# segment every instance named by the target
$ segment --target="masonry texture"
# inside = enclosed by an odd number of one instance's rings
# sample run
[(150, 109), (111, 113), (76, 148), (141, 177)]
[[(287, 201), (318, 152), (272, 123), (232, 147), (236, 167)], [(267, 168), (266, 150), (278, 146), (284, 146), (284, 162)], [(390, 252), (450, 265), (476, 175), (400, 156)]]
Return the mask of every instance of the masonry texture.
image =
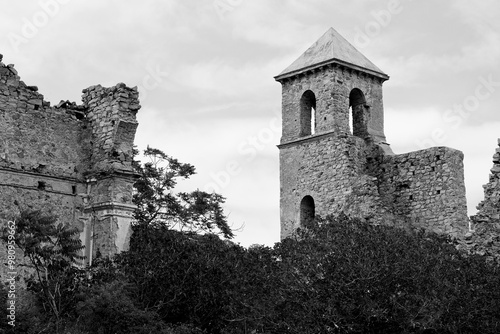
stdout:
[(498, 145), (493, 156), (493, 167), (487, 184), (483, 186), (484, 190), (484, 199), (477, 207), (478, 211), (477, 214), (471, 217), (473, 231), (467, 234), (465, 238), (464, 248), (472, 252), (486, 255), (490, 257), (495, 257), (500, 260), (500, 139), (497, 140)]
[(137, 127), (136, 114), (140, 107), (136, 88), (129, 88), (122, 84), (107, 88), (96, 85), (83, 90), (82, 105), (63, 101), (52, 107), (38, 91), (37, 87), (26, 85), (19, 77), (13, 65), (5, 65), (0, 57), (0, 218), (4, 221), (12, 219), (23, 209), (40, 209), (48, 213), (56, 214), (61, 222), (75, 226), (80, 230), (82, 240), (86, 246), (86, 255), (90, 257), (98, 251), (105, 256), (127, 249), (133, 210), (132, 197), (133, 184), (136, 178), (132, 166), (132, 152), (135, 133)]
[(385, 139), (382, 85), (389, 77), (360, 53), (334, 30), (330, 29), (300, 57), (279, 75), (274, 78), (282, 84), (282, 135), (280, 146), (281, 238), (286, 237), (315, 215), (344, 214), (378, 224), (388, 224), (401, 227), (421, 228), (458, 237), (464, 235), (468, 229), (462, 152), (446, 147), (438, 147), (397, 155), (392, 152)]

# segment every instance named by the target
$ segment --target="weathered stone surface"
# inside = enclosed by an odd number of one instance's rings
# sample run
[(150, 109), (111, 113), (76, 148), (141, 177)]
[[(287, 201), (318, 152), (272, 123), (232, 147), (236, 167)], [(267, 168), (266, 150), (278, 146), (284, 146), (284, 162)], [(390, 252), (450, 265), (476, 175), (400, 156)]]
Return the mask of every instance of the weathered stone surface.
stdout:
[[(423, 228), (460, 237), (467, 232), (468, 223), (463, 172), (463, 153), (443, 146), (395, 156), (384, 138), (382, 85), (384, 78), (368, 69), (361, 68), (348, 59), (341, 59), (340, 63), (314, 64), (315, 56), (306, 52), (298, 63), (308, 65), (304, 68), (293, 67), (295, 75), (280, 75), (275, 78), (282, 84), (282, 134), (280, 146), (281, 226), (281, 237), (286, 237), (304, 222), (304, 217), (313, 213), (323, 216), (342, 213), (377, 224), (387, 224), (408, 228)], [(353, 121), (351, 131), (348, 123), (350, 113)]]
[(493, 157), (493, 167), (491, 170), (492, 173), (487, 184), (483, 186), (484, 192), (484, 200), (479, 203), (477, 207), (478, 211), (477, 214), (471, 217), (473, 231), (470, 240), (461, 246), (466, 249), (472, 252), (485, 254), (500, 261), (500, 162), (498, 156), (500, 149), (500, 139), (497, 140), (498, 146)]
[(319, 39), (296, 60), (276, 77), (278, 80), (305, 69), (313, 68), (317, 66), (334, 62), (339, 63), (346, 63), (356, 68), (361, 68), (370, 73), (381, 77), (384, 79), (388, 79), (387, 75), (369, 60), (345, 39), (333, 28), (329, 28), (323, 36)]
[(132, 150), (137, 123), (135, 115), (140, 107), (137, 89), (129, 88), (121, 83), (108, 88), (97, 85), (85, 89), (82, 98), (84, 103), (80, 105), (64, 100), (52, 108), (35, 86), (27, 86), (21, 81), (14, 68), (0, 63), (0, 217), (2, 221), (12, 218), (24, 209), (41, 209), (58, 215), (60, 221), (78, 227), (82, 233), (81, 238), (87, 246), (87, 252), (99, 252), (104, 255), (110, 255), (126, 248), (134, 208), (132, 204), (132, 186), (136, 176), (132, 167)]

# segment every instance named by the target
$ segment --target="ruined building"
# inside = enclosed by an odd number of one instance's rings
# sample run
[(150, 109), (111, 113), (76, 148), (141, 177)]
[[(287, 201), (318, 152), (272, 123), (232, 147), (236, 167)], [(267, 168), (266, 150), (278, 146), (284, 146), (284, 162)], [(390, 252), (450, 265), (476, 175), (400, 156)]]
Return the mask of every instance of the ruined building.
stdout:
[[(436, 147), (404, 154), (394, 154), (387, 143), (384, 133), (384, 114), (382, 92), (382, 85), (389, 77), (331, 28), (296, 60), (275, 78), (282, 86), (282, 135), (279, 147), (280, 157), (280, 180), (281, 238), (285, 237), (317, 214), (323, 216), (342, 213), (374, 223), (391, 224), (402, 227), (412, 226), (457, 236), (465, 235), (468, 229), (462, 152), (446, 147)], [(352, 131), (349, 125), (352, 116)]]
[[(333, 29), (329, 30), (275, 79), (282, 84), (282, 134), (280, 146), (281, 222), (281, 237), (286, 237), (317, 214), (323, 216), (342, 213), (377, 224), (390, 224), (401, 227), (418, 227), (463, 238), (466, 249), (486, 254), (500, 254), (500, 148), (496, 149), (489, 183), (485, 187), (485, 197), (472, 221), (475, 233), (468, 231), (462, 152), (446, 147), (438, 147), (402, 154), (394, 154), (385, 139), (382, 85), (390, 77), (367, 59)], [(38, 209), (58, 215), (60, 221), (71, 224), (79, 229), (88, 260), (97, 252), (108, 255), (127, 249), (134, 207), (132, 203), (133, 185), (137, 177), (132, 167), (133, 142), (137, 125), (136, 114), (140, 107), (137, 89), (120, 84), (106, 89), (98, 85), (83, 90), (82, 104), (62, 102), (55, 106), (46, 101), (35, 86), (27, 86), (20, 78), (12, 65), (4, 65), (0, 56), (0, 221), (11, 219), (25, 209)]]
[(123, 83), (107, 89), (98, 85), (83, 90), (82, 105), (62, 101), (56, 106), (51, 106), (38, 91), (37, 87), (27, 85), (21, 80), (13, 66), (3, 64), (0, 57), (0, 217), (3, 221), (16, 216), (22, 209), (38, 209), (58, 215), (60, 221), (78, 227), (81, 232), (81, 238), (86, 247), (86, 255), (90, 259), (92, 253), (112, 254), (127, 248), (133, 211), (132, 192), (136, 176), (132, 167), (132, 152), (135, 133), (137, 127), (136, 114), (140, 107), (137, 89), (128, 88)]
[(473, 252), (492, 257), (497, 257), (500, 261), (500, 139), (498, 139), (498, 145), (493, 156), (493, 166), (489, 178), (489, 182), (483, 186), (484, 190), (484, 200), (477, 205), (478, 213), (471, 217), (473, 232), (465, 234), (465, 243), (464, 248)]

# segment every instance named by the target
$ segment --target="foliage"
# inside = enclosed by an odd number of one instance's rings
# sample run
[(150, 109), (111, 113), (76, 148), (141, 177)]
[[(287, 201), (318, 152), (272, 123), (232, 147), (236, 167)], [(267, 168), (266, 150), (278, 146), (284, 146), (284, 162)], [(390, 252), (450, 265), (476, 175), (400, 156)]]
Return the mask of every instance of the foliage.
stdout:
[(77, 229), (56, 222), (57, 216), (44, 214), (40, 211), (22, 211), (16, 222), (16, 234), (15, 241), (16, 245), (23, 253), (33, 271), (33, 275), (26, 279), (28, 290), (34, 293), (40, 300), (44, 310), (52, 315), (58, 322), (61, 317), (71, 312), (75, 302), (74, 300), (77, 288), (81, 281), (81, 270), (74, 265), (83, 258), (79, 255), (83, 247), (80, 240), (74, 237), (79, 233)]
[(342, 218), (316, 222), (315, 226), (298, 232), (295, 238), (285, 240), (275, 248), (285, 275), (282, 279), (289, 287), (283, 291), (282, 302), (276, 305), (279, 311), (279, 328), (286, 328), (289, 333), (321, 332), (350, 333), (466, 333), (472, 332), (498, 333), (500, 329), (500, 268), (488, 265), (483, 258), (467, 256), (457, 250), (451, 239), (445, 236), (420, 232), (411, 233), (395, 228), (371, 225), (364, 222)]
[(421, 231), (413, 233), (390, 227), (373, 226), (361, 221), (342, 218), (319, 220), (273, 247), (256, 246), (246, 249), (212, 235), (200, 235), (176, 232), (162, 227), (155, 227), (149, 245), (123, 254), (119, 257), (119, 264), (131, 284), (137, 288), (134, 297), (140, 304), (142, 309), (154, 310), (165, 323), (188, 323), (212, 333), (348, 333), (497, 333), (500, 328), (500, 269), (490, 265), (482, 258), (468, 256), (456, 250), (452, 240), (446, 237)]
[(135, 297), (143, 309), (154, 310), (158, 313), (162, 320), (169, 323), (191, 323), (202, 328), (220, 328), (225, 314), (224, 308), (230, 303), (228, 293), (232, 292), (231, 283), (231, 271), (227, 268), (240, 261), (239, 256), (244, 253), (243, 248), (229, 243), (209, 234), (203, 235), (173, 231), (164, 226), (155, 226), (154, 232), (150, 231), (147, 245), (142, 245), (139, 252), (134, 246), (131, 251), (118, 256), (117, 261), (133, 286), (137, 287)]
[[(330, 217), (324, 220), (318, 219), (272, 248), (256, 245), (247, 249), (213, 234), (175, 231), (163, 224), (153, 224), (136, 227), (139, 234), (129, 251), (121, 253), (113, 259), (97, 259), (84, 276), (62, 270), (67, 280), (59, 280), (61, 287), (78, 280), (74, 292), (64, 289), (65, 301), (74, 305), (60, 313), (66, 325), (65, 332), (74, 334), (97, 333), (229, 334), (254, 333), (498, 333), (500, 329), (500, 268), (490, 264), (482, 257), (466, 255), (457, 250), (453, 241), (447, 237), (423, 232), (410, 232), (387, 226), (374, 226), (358, 220)], [(30, 222), (42, 221), (37, 229), (47, 235), (72, 234), (56, 233), (44, 216), (25, 215), (20, 226), (27, 253), (46, 254), (40, 250), (50, 248), (58, 267), (64, 268), (77, 258), (70, 255), (60, 259), (58, 247), (49, 247), (53, 242), (43, 238), (35, 243), (37, 233)], [(77, 245), (63, 249), (77, 251)], [(33, 290), (44, 297), (43, 290)], [(148, 240), (143, 245), (136, 240)]]
[[(47, 328), (47, 317), (38, 306), (33, 295), (20, 286), (19, 282), (16, 283), (15, 314), (15, 327), (13, 327), (7, 322), (13, 319), (7, 317), (9, 311), (5, 307), (0, 313), (3, 320), (0, 324), (0, 333), (10, 334), (21, 333), (31, 334), (40, 333), (43, 328)], [(0, 305), (6, 305), (7, 299), (7, 294), (9, 289), (8, 285), (0, 284)]]
[(144, 308), (137, 299), (137, 294), (143, 284), (132, 284), (118, 267), (119, 261), (111, 261), (106, 258), (96, 260), (88, 270), (89, 276), (87, 288), (82, 289), (81, 298), (76, 307), (77, 323), (72, 327), (82, 333), (119, 334), (135, 333), (182, 334), (204, 334), (203, 331), (190, 324), (168, 324), (162, 321), (155, 310)]
[(254, 247), (248, 250), (227, 240), (221, 240), (218, 236), (209, 234), (200, 235), (169, 230), (162, 226), (157, 226), (151, 234), (148, 244), (119, 255), (116, 260), (131, 284), (136, 287), (135, 298), (144, 309), (155, 310), (163, 321), (169, 323), (188, 323), (205, 330), (209, 333), (223, 333), (229, 328), (229, 333), (244, 333), (246, 328), (262, 328), (265, 322), (263, 318), (269, 318), (274, 301), (272, 291), (276, 288), (275, 276), (278, 264), (273, 257), (272, 249), (262, 246)]
[(196, 172), (194, 166), (186, 163), (181, 163), (158, 149), (148, 147), (144, 152), (144, 156), (150, 160), (142, 165), (136, 161), (134, 165), (141, 178), (135, 183), (136, 193), (133, 200), (138, 208), (135, 213), (135, 217), (139, 225), (147, 226), (161, 224), (173, 229), (185, 231), (218, 233), (227, 238), (233, 237), (233, 233), (228, 225), (221, 206), (225, 199), (220, 195), (215, 193), (211, 194), (198, 190), (189, 193), (181, 192), (175, 195), (172, 191), (179, 179), (187, 179)]
[[(114, 333), (132, 330), (136, 332), (181, 333), (203, 333), (200, 329), (193, 325), (185, 323), (167, 325), (160, 321), (157, 310), (148, 308), (149, 302), (141, 304), (138, 292), (150, 291), (139, 282), (134, 285), (124, 275), (127, 271), (123, 266), (117, 267), (119, 262), (101, 258), (95, 259), (93, 266), (83, 269), (73, 266), (81, 259), (79, 255), (82, 248), (80, 240), (74, 238), (78, 231), (61, 224), (56, 224), (56, 216), (44, 215), (39, 211), (23, 212), (17, 221), (16, 242), (18, 247), (29, 260), (35, 276), (27, 278), (28, 289), (36, 295), (40, 303), (43, 317), (52, 317), (45, 328), (58, 332), (63, 326), (65, 331), (78, 333), (91, 332)], [(221, 208), (224, 198), (217, 194), (210, 194), (197, 190), (190, 193), (182, 192), (174, 195), (172, 191), (178, 180), (188, 178), (196, 172), (193, 166), (181, 163), (156, 149), (148, 148), (143, 154), (151, 160), (143, 165), (135, 161), (134, 166), (140, 177), (135, 186), (136, 190), (134, 201), (138, 208), (135, 213), (136, 222), (131, 244), (137, 253), (150, 244), (150, 239), (155, 239), (155, 230), (177, 230), (201, 233), (215, 233), (230, 239), (233, 235)], [(70, 324), (78, 319), (75, 325)]]
[[(74, 238), (78, 231), (56, 223), (55, 217), (36, 212), (24, 212), (17, 221), (16, 242), (33, 267), (35, 275), (28, 280), (28, 287), (39, 298), (42, 314), (25, 323), (24, 332), (32, 333), (50, 314), (57, 327), (62, 324), (66, 333), (131, 333), (195, 334), (288, 333), (500, 333), (500, 268), (478, 256), (471, 256), (457, 250), (454, 241), (445, 236), (419, 231), (412, 232), (386, 226), (375, 226), (362, 221), (345, 217), (317, 219), (273, 247), (254, 245), (247, 249), (228, 240), (233, 234), (220, 207), (224, 200), (220, 195), (198, 191), (173, 195), (172, 191), (178, 180), (194, 175), (194, 167), (179, 162), (156, 149), (148, 148), (144, 155), (152, 160), (142, 165), (136, 162), (136, 169), (141, 176), (135, 186), (134, 201), (138, 207), (129, 250), (112, 258), (97, 258), (91, 267), (80, 270), (73, 265), (80, 259), (81, 242)], [(19, 315), (23, 319), (33, 314), (33, 310), (25, 307)], [(55, 327), (49, 322), (45, 329)]]
[(92, 333), (103, 334), (152, 333), (162, 333), (157, 314), (139, 309), (128, 295), (130, 287), (123, 281), (118, 280), (113, 282), (95, 286), (87, 290), (86, 296), (89, 296), (85, 300), (78, 303), (76, 310), (80, 324), (79, 328)]

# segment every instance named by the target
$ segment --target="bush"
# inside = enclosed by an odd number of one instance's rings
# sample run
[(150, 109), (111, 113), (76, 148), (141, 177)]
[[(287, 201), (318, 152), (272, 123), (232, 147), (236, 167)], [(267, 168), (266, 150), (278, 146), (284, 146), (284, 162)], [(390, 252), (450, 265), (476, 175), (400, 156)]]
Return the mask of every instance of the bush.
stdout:
[[(78, 328), (93, 333), (101, 334), (152, 333), (162, 333), (161, 322), (155, 312), (141, 310), (129, 296), (129, 288), (125, 282), (119, 281), (109, 283), (89, 289), (87, 299), (78, 303), (76, 309), (78, 317)], [(166, 331), (163, 333), (171, 333)]]
[(4, 284), (0, 284), (0, 305), (2, 305), (2, 320), (0, 324), (0, 333), (10, 334), (19, 333), (25, 333), (29, 334), (34, 333), (39, 333), (42, 329), (46, 329), (50, 328), (47, 323), (48, 318), (37, 305), (35, 296), (24, 288), (19, 282), (17, 282), (16, 293), (15, 327), (13, 327), (7, 323), (9, 320), (7, 316), (6, 308), (8, 288)]
[(156, 227), (140, 237), (143, 243), (134, 245), (129, 252), (118, 256), (119, 269), (135, 289), (132, 296), (141, 309), (156, 310), (162, 322), (190, 324), (209, 333), (375, 333), (465, 333), (478, 331), (482, 333), (498, 333), (500, 329), (500, 268), (490, 265), (481, 257), (469, 256), (457, 251), (452, 240), (447, 237), (423, 232), (408, 232), (393, 227), (373, 226), (361, 221), (343, 218), (318, 220), (306, 229), (299, 230), (293, 238), (286, 239), (272, 248), (257, 246), (246, 249), (212, 235), (198, 235), (191, 233), (182, 233)]
[[(445, 236), (420, 231), (410, 232), (388, 226), (374, 226), (358, 220), (330, 217), (324, 220), (319, 219), (274, 247), (254, 246), (247, 249), (212, 234), (181, 233), (159, 225), (141, 226), (134, 233), (130, 251), (117, 255), (114, 260), (99, 259), (86, 272), (86, 278), (79, 277), (78, 291), (73, 295), (78, 302), (71, 316), (65, 316), (61, 325), (65, 325), (67, 334), (103, 333), (223, 334), (260, 333), (500, 333), (500, 269), (479, 256), (469, 256), (457, 250), (453, 240)], [(32, 328), (46, 320), (32, 317)]]
[(319, 221), (308, 229), (298, 232), (295, 238), (285, 240), (274, 249), (280, 258), (287, 287), (283, 301), (275, 306), (281, 311), (278, 317), (281, 329), (292, 323), (294, 328), (286, 328), (291, 333), (343, 332), (352, 333), (418, 333), (422, 332), (457, 333), (479, 332), (484, 333), (498, 333), (500, 329), (500, 272), (498, 268), (487, 264), (484, 258), (467, 256), (459, 251), (448, 237), (422, 232), (407, 232), (396, 228), (370, 225), (361, 221), (344, 218)]
[(132, 244), (131, 251), (124, 253), (117, 257), (119, 265), (124, 274), (133, 285), (137, 287), (135, 297), (142, 309), (155, 309), (162, 320), (167, 323), (190, 323), (197, 327), (211, 331), (218, 331), (225, 327), (226, 322), (232, 319), (230, 315), (234, 288), (237, 273), (233, 268), (240, 266), (244, 258), (245, 250), (241, 247), (220, 239), (213, 234), (199, 235), (192, 233), (183, 233), (156, 226), (153, 231), (149, 231), (147, 236), (133, 236), (140, 238), (143, 242), (139, 245)]

